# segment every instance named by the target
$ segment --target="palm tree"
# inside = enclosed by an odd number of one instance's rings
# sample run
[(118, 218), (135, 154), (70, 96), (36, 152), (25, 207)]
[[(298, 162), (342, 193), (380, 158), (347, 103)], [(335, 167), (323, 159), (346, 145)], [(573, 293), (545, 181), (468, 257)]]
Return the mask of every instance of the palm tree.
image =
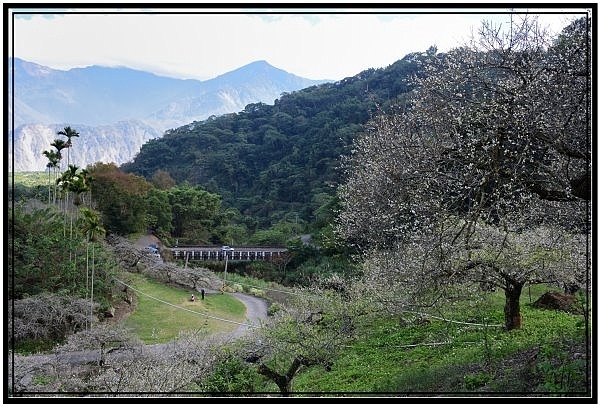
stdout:
[(66, 142), (63, 140), (59, 139), (55, 139), (50, 145), (56, 148), (59, 162), (62, 157), (62, 155), (61, 151), (66, 148), (68, 148), (67, 142)]
[[(102, 227), (98, 213), (86, 207), (82, 207), (81, 211), (83, 215), (83, 230), (86, 235), (86, 300), (87, 298), (87, 292), (89, 281), (89, 248), (90, 242), (93, 242), (105, 234), (105, 229)], [(93, 308), (94, 269), (95, 255), (95, 247), (92, 243), (92, 260), (91, 277), (90, 300), (90, 330), (92, 326)]]
[(69, 191), (73, 192), (74, 195), (73, 200), (73, 204), (78, 207), (81, 203), (81, 194), (87, 192), (89, 189), (89, 185), (87, 182), (89, 178), (87, 170), (83, 169), (78, 173), (77, 172), (78, 168), (74, 165), (69, 165), (69, 181), (68, 185)]
[[(63, 173), (59, 179), (57, 179), (57, 183), (60, 187), (63, 192), (66, 196), (65, 209), (65, 223), (67, 210), (69, 210), (70, 228), (70, 236), (72, 239), (72, 224), (73, 216), (71, 211), (68, 206), (68, 197), (70, 192), (73, 192), (79, 189), (77, 184), (79, 180), (77, 173), (78, 167), (74, 165), (69, 164), (67, 170)], [(79, 203), (73, 203), (77, 205)], [(66, 234), (66, 231), (63, 233)]]
[(55, 178), (56, 176), (56, 168), (60, 159), (60, 155), (53, 151), (43, 150), (43, 155), (47, 157), (49, 161), (46, 166), (48, 169), (48, 194), (49, 192), (48, 200), (48, 204), (52, 203), (51, 202), (51, 176), (50, 171), (53, 167)]
[[(69, 148), (73, 145), (72, 144), (71, 138), (75, 137), (79, 137), (79, 133), (73, 129), (69, 126), (67, 126), (62, 130), (57, 132), (58, 135), (63, 135), (67, 137), (67, 141), (66, 144), (67, 148)], [(67, 165), (71, 164), (70, 163), (70, 156), (69, 149), (67, 151)]]
[[(62, 153), (61, 151), (66, 148), (67, 148), (67, 143), (63, 140), (59, 139), (55, 139), (50, 145), (56, 148), (57, 152), (56, 153), (58, 159), (57, 166), (59, 175), (61, 171), (60, 165), (60, 162), (62, 158)], [(57, 193), (56, 186), (55, 184), (55, 192), (54, 190), (55, 201), (56, 203), (56, 197)], [(58, 183), (57, 175), (55, 171), (55, 182)]]

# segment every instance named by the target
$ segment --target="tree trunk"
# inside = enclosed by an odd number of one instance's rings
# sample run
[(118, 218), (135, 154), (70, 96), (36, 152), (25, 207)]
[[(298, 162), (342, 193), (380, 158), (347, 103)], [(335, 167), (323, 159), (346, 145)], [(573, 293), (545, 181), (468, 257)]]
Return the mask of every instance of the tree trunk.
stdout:
[(94, 266), (95, 260), (94, 256), (95, 252), (95, 248), (93, 244), (92, 247), (92, 265), (91, 278), (90, 299), (90, 329), (92, 328), (93, 318), (93, 305), (94, 285)]
[(505, 322), (505, 326), (506, 330), (511, 330), (521, 328), (520, 302), (520, 298), (523, 286), (523, 283), (519, 283), (515, 281), (510, 281), (506, 281), (505, 297), (506, 299), (504, 308)]
[(56, 204), (57, 204), (57, 182), (56, 184), (57, 177), (57, 173), (56, 166), (53, 170), (54, 174), (54, 178), (53, 193), (53, 203)]
[(48, 204), (51, 204), (51, 178), (50, 167), (48, 167)]
[(282, 396), (287, 397), (291, 392), (291, 384), (295, 375), (302, 365), (309, 366), (313, 363), (310, 362), (302, 356), (298, 356), (294, 358), (290, 367), (285, 375), (280, 374), (273, 370), (263, 363), (259, 364), (258, 372), (275, 382), (279, 389)]
[[(86, 295), (86, 301), (88, 300), (89, 294), (89, 248), (90, 242), (88, 236), (87, 240), (86, 249)], [(86, 318), (85, 326), (86, 324), (86, 331), (88, 327), (88, 322)]]
[(287, 397), (291, 390), (291, 380), (287, 379), (288, 377), (280, 374), (274, 371), (264, 364), (260, 363), (259, 367), (257, 372), (261, 374), (272, 380), (278, 387), (282, 396)]

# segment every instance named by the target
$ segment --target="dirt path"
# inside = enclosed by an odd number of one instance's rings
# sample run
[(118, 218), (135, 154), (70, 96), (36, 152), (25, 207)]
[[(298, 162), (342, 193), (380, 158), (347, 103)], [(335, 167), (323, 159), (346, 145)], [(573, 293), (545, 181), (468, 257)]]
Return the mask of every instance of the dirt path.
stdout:
[[(246, 305), (246, 317), (248, 321), (248, 324), (259, 325), (261, 320), (265, 319), (267, 316), (267, 305), (265, 301), (254, 296), (240, 293), (231, 294)], [(163, 246), (160, 240), (155, 235), (147, 234), (140, 237), (135, 243), (135, 247), (141, 249), (150, 245), (151, 244), (156, 244), (159, 248)], [(244, 331), (248, 329), (248, 327), (242, 326), (235, 332), (238, 336), (238, 331)], [(206, 292), (217, 292), (210, 289), (205, 289)]]
[[(259, 326), (261, 321), (267, 318), (267, 305), (266, 301), (251, 295), (240, 293), (233, 293), (232, 295), (242, 302), (246, 308), (246, 323), (252, 325)], [(140, 237), (135, 243), (135, 247), (142, 249), (153, 243), (159, 247), (163, 246), (161, 242), (155, 235), (147, 234)], [(242, 325), (232, 333), (236, 338), (246, 333), (253, 328)], [(210, 289), (205, 289), (206, 292), (217, 292)]]
[[(88, 373), (89, 365), (98, 365), (101, 358), (100, 349), (91, 350), (72, 351), (23, 356), (15, 354), (10, 356), (8, 361), (12, 363), (17, 385), (24, 388), (39, 387), (35, 381), (36, 377), (51, 375), (55, 370), (68, 371), (74, 375)], [(267, 301), (250, 295), (239, 293), (223, 293), (231, 295), (242, 302), (246, 308), (245, 320), (233, 331), (228, 333), (214, 333), (204, 337), (200, 344), (207, 347), (227, 345), (244, 336), (249, 335), (267, 318)], [(121, 349), (108, 349), (103, 358), (107, 366), (113, 363), (129, 362), (146, 356), (171, 357), (181, 351), (179, 342), (176, 340), (161, 344), (138, 345)], [(128, 317), (135, 308), (135, 302), (131, 304), (124, 302), (115, 306), (115, 317), (107, 319), (104, 323), (116, 323)], [(159, 239), (151, 235), (144, 235), (132, 244), (136, 250), (141, 250), (151, 244), (162, 246)], [(133, 253), (128, 249), (122, 249), (118, 251), (127, 265), (139, 257), (139, 253)], [(175, 274), (186, 271), (181, 268), (174, 267), (168, 271)], [(152, 266), (151, 263), (141, 262), (140, 267)], [(219, 292), (219, 291), (204, 287), (205, 291)], [(207, 285), (214, 287), (215, 283)], [(217, 277), (214, 282), (219, 282)]]

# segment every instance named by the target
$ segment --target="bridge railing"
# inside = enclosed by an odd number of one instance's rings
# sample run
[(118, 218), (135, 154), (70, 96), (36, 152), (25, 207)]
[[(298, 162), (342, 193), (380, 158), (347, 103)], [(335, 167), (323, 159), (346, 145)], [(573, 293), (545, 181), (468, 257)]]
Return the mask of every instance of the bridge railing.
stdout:
[(226, 254), (228, 260), (233, 261), (271, 260), (282, 257), (287, 253), (287, 249), (279, 247), (237, 247), (230, 250), (224, 250), (220, 247), (208, 247), (195, 246), (193, 247), (175, 247), (167, 249), (171, 252), (173, 259), (178, 259), (190, 261), (220, 261), (225, 260)]

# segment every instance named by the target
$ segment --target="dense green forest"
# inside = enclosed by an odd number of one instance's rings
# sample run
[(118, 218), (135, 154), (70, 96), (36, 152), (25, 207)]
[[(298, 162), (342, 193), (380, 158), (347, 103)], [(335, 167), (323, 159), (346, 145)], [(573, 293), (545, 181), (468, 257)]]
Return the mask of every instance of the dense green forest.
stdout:
[(159, 139), (152, 140), (145, 144), (132, 162), (122, 165), (124, 171), (141, 175), (150, 180), (157, 171), (165, 171), (178, 183), (186, 181), (222, 196), (225, 204), (236, 208), (242, 215), (254, 217), (260, 227), (267, 227), (281, 220), (311, 222), (318, 221), (323, 212), (323, 206), (331, 203), (335, 196), (335, 188), (343, 178), (339, 167), (341, 155), (349, 153), (352, 140), (377, 111), (403, 98), (413, 87), (413, 77), (419, 73), (419, 63), (424, 57), (419, 53), (413, 53), (384, 69), (370, 69), (335, 83), (325, 84), (282, 95), (273, 105), (250, 104), (241, 112), (212, 118), (168, 131)]

